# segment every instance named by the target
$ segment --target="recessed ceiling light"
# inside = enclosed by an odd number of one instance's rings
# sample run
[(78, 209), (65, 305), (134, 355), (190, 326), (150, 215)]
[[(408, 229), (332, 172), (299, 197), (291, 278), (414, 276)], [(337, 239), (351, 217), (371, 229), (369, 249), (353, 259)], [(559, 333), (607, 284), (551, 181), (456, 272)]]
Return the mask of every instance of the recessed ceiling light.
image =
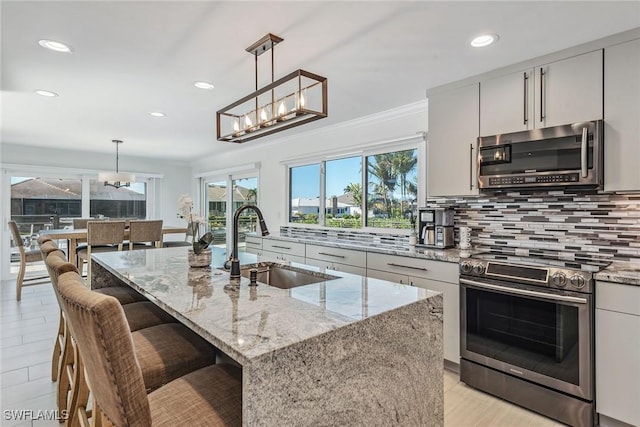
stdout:
[(42, 96), (49, 97), (57, 97), (58, 95), (59, 94), (50, 91), (42, 90), (36, 90), (35, 93)]
[(211, 90), (214, 89), (214, 85), (210, 83), (202, 81), (199, 81), (194, 83), (194, 86), (201, 89)]
[(499, 37), (497, 34), (484, 34), (476, 37), (470, 42), (471, 46), (476, 47), (485, 47), (490, 45), (498, 41)]
[(159, 112), (151, 112), (149, 113), (151, 116), (158, 117), (165, 117), (166, 115), (165, 113)]
[(38, 42), (42, 47), (55, 51), (59, 52), (70, 53), (72, 52), (72, 48), (69, 46), (63, 43), (51, 40), (43, 39)]

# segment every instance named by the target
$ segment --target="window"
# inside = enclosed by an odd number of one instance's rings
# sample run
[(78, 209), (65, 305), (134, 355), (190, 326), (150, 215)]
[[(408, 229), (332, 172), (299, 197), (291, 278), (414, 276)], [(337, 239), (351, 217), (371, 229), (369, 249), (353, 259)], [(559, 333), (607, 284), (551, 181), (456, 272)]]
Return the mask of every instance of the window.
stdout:
[[(226, 246), (230, 239), (226, 238), (232, 231), (232, 220), (237, 209), (246, 204), (258, 205), (258, 178), (255, 171), (247, 174), (237, 175), (228, 175), (224, 177), (212, 177), (204, 179), (205, 197), (205, 210), (208, 221), (208, 231), (212, 232), (214, 236), (213, 244), (219, 246)], [(238, 225), (238, 243), (239, 248), (245, 247), (245, 235), (256, 231), (258, 221), (256, 212), (252, 210), (245, 210), (240, 215)]]
[(18, 225), (21, 232), (34, 234), (44, 228), (61, 228), (72, 223), (71, 217), (81, 217), (82, 204), (81, 200), (82, 190), (82, 183), (81, 179), (34, 177), (23, 177), (11, 176), (11, 217)]
[(142, 182), (131, 183), (130, 187), (117, 188), (110, 186), (105, 186), (103, 182), (95, 180), (90, 180), (90, 217), (96, 217), (103, 216), (107, 218), (129, 218), (146, 219), (146, 183)]
[(325, 226), (329, 227), (352, 228), (362, 228), (362, 157), (359, 156), (326, 161), (325, 164), (326, 171), (325, 176), (326, 200), (325, 207)]
[(404, 229), (411, 227), (410, 218), (411, 207), (417, 198), (417, 149), (366, 156), (367, 174), (367, 227)]
[(292, 167), (289, 170), (290, 197), (289, 212), (289, 221), (294, 223), (313, 224), (319, 224), (320, 204), (320, 163), (302, 166)]
[[(289, 219), (291, 223), (310, 224), (318, 224), (328, 227), (351, 228), (369, 227), (395, 229), (409, 229), (411, 225), (411, 210), (415, 207), (418, 193), (418, 148), (325, 160), (318, 163), (289, 167), (290, 202), (289, 207)], [(364, 207), (366, 214), (361, 211)]]

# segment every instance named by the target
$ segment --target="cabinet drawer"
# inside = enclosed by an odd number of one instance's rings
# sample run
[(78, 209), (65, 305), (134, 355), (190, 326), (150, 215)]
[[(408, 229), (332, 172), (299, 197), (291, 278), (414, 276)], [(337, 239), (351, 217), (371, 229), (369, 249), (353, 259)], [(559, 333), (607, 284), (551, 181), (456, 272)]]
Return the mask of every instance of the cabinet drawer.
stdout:
[(305, 258), (300, 256), (285, 254), (263, 250), (259, 256), (259, 261), (263, 261), (268, 260), (266, 261), (287, 262), (294, 262), (304, 264), (305, 262)]
[(366, 252), (362, 251), (313, 245), (307, 244), (306, 247), (306, 257), (325, 261), (365, 268), (366, 266)]
[(410, 276), (420, 277), (452, 283), (458, 283), (458, 264), (431, 260), (374, 253), (369, 252), (367, 255), (367, 267), (370, 269), (380, 270)]
[(407, 275), (402, 274), (383, 271), (372, 269), (367, 269), (366, 273), (368, 277), (376, 279), (384, 280), (396, 283), (405, 284), (405, 285), (409, 284), (409, 279)]
[(640, 286), (636, 286), (609, 282), (598, 281), (596, 284), (596, 308), (639, 316), (640, 316)]
[(263, 238), (259, 237), (251, 236), (245, 236), (245, 241), (247, 250), (247, 252), (249, 248), (260, 249), (262, 249), (263, 245)]
[(278, 252), (282, 254), (287, 254), (305, 257), (305, 244), (301, 243), (284, 241), (268, 239), (263, 239), (263, 249), (266, 251)]

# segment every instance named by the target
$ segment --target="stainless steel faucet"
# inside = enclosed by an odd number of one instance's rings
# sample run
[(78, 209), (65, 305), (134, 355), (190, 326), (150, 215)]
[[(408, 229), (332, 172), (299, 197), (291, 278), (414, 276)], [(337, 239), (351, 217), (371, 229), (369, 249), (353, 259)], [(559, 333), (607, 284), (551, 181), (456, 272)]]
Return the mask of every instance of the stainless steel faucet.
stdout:
[(230, 258), (231, 262), (230, 280), (239, 280), (241, 276), (240, 271), (240, 265), (238, 257), (238, 229), (239, 217), (242, 212), (248, 209), (254, 210), (258, 216), (260, 227), (262, 232), (262, 236), (266, 236), (270, 234), (268, 230), (262, 214), (259, 208), (254, 205), (247, 204), (242, 206), (235, 211), (233, 222), (233, 240), (232, 253)]

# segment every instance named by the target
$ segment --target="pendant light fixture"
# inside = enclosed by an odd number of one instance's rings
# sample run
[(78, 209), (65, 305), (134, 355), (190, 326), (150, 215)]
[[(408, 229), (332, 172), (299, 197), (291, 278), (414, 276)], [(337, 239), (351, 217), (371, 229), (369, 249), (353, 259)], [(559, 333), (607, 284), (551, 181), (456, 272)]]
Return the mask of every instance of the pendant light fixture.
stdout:
[(112, 140), (112, 142), (116, 144), (116, 172), (107, 172), (99, 173), (98, 180), (104, 182), (104, 186), (109, 186), (117, 188), (125, 187), (129, 187), (131, 182), (135, 182), (135, 175), (128, 173), (123, 173), (119, 172), (119, 145), (124, 142), (120, 140)]
[[(217, 140), (222, 141), (241, 143), (287, 129), (327, 117), (327, 78), (299, 69), (274, 82), (274, 47), (285, 39), (269, 33), (246, 49), (255, 59), (255, 92), (248, 95), (220, 110), (216, 114)], [(271, 50), (271, 83), (258, 90), (258, 56)]]

